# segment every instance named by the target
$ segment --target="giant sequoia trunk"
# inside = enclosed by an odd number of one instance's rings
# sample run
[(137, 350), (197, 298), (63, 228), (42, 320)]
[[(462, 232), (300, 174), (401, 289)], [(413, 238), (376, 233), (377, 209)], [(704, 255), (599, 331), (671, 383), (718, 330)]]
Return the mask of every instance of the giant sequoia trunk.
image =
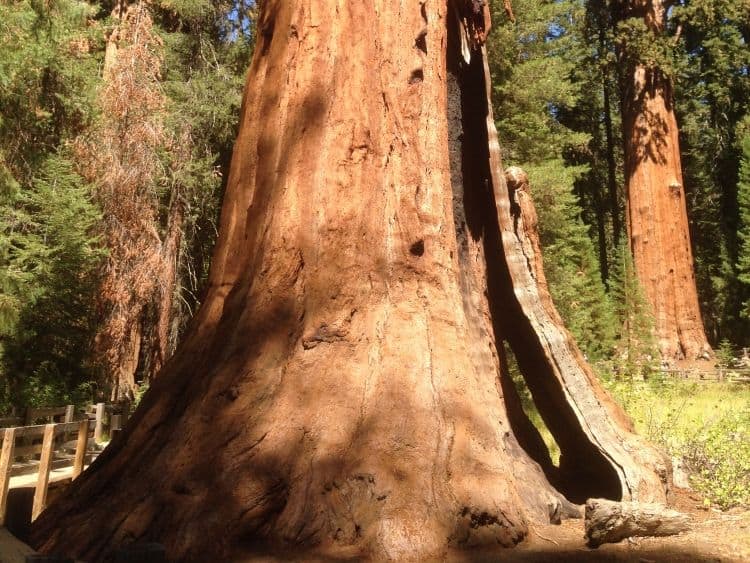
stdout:
[[(502, 170), (488, 95), (488, 74), (481, 40), (489, 22), (468, 8), (459, 27), (452, 5), (437, 1), (266, 0), (258, 24), (258, 43), (249, 76), (207, 297), (184, 342), (155, 383), (127, 429), (36, 523), (32, 539), (39, 548), (95, 561), (123, 543), (153, 539), (165, 543), (172, 558), (207, 561), (267, 551), (302, 550), (327, 555), (407, 559), (440, 558), (448, 548), (483, 544), (511, 546), (524, 539), (534, 521), (546, 522), (576, 511), (567, 498), (580, 503), (588, 496), (663, 501), (666, 470), (659, 456), (627, 430), (623, 415), (607, 398), (562, 326), (543, 283), (533, 209), (521, 186), (509, 192)], [(559, 469), (553, 466), (502, 370), (502, 339), (512, 347), (533, 394), (563, 453)]]
[[(628, 227), (637, 276), (652, 307), (658, 348), (662, 357), (670, 360), (709, 357), (711, 352), (704, 330), (697, 294), (681, 166), (678, 132), (672, 100), (672, 87), (669, 78), (657, 68), (632, 61), (624, 73), (622, 102)], [(661, 0), (624, 0), (623, 16), (644, 18), (647, 28), (656, 35), (662, 34), (666, 15), (666, 4)], [(628, 60), (635, 61), (636, 57), (627, 56)]]

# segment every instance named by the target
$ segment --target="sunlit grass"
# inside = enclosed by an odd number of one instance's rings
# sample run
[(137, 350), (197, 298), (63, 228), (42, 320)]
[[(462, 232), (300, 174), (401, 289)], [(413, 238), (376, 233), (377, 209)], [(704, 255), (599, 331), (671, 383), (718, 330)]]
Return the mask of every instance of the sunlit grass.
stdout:
[(740, 505), (750, 505), (750, 385), (710, 382), (688, 382), (680, 380), (663, 380), (648, 382), (616, 382), (609, 385), (612, 392), (632, 418), (637, 432), (663, 448), (672, 458), (680, 458), (690, 473), (690, 484), (706, 496), (707, 500), (724, 508)]

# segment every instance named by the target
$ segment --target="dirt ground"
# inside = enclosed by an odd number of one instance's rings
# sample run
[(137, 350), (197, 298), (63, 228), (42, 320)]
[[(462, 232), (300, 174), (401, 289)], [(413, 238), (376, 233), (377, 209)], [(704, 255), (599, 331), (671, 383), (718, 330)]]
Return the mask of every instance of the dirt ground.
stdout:
[(606, 544), (594, 550), (585, 546), (583, 520), (568, 520), (559, 525), (536, 526), (531, 532), (529, 538), (515, 549), (482, 553), (458, 552), (450, 554), (449, 561), (460, 562), (510, 561), (528, 563), (580, 561), (589, 562), (609, 561), (645, 563), (688, 562), (750, 562), (750, 511), (735, 509), (725, 512), (704, 508), (702, 497), (689, 491), (677, 489), (670, 500), (670, 507), (690, 515), (692, 522), (691, 530), (680, 535), (660, 538), (632, 538), (616, 544)]
[[(451, 549), (445, 559), (451, 563), (487, 563), (501, 561), (520, 563), (604, 562), (662, 563), (719, 563), (750, 562), (750, 510), (733, 509), (727, 512), (720, 512), (714, 509), (706, 509), (700, 496), (690, 491), (676, 489), (671, 496), (669, 507), (691, 516), (691, 530), (677, 536), (657, 538), (632, 538), (616, 544), (606, 544), (596, 549), (587, 548), (584, 537), (584, 523), (582, 519), (564, 521), (561, 525), (534, 526), (525, 542), (512, 549), (485, 549), (479, 550)], [(237, 554), (229, 560), (245, 563), (269, 563), (292, 562), (320, 563), (332, 561), (361, 561), (356, 555), (342, 553), (335, 559), (296, 554), (268, 554), (247, 550)]]

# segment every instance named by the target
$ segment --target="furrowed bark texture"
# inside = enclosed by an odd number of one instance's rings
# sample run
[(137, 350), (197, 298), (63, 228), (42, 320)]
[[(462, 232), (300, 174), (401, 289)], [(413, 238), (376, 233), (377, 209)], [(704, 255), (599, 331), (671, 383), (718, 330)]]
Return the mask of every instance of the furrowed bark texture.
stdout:
[[(672, 102), (672, 84), (660, 69), (632, 63), (625, 72), (622, 101), (628, 226), (636, 273), (653, 310), (657, 345), (662, 358), (670, 360), (708, 358), (712, 353), (705, 334), (697, 294), (682, 173), (677, 123)], [(660, 0), (637, 1), (624, 0), (624, 17), (643, 17), (648, 29), (658, 35), (663, 32), (666, 5)]]
[[(635, 446), (618, 413), (600, 391), (548, 303), (542, 304), (511, 210), (490, 109), (485, 57), (476, 42), (484, 26), (458, 26), (453, 7), (441, 2), (267, 0), (262, 6), (256, 51), (250, 71), (206, 300), (181, 346), (145, 398), (126, 430), (35, 524), (32, 541), (41, 549), (98, 561), (124, 542), (155, 540), (165, 543), (171, 560), (209, 560), (270, 551), (409, 560), (440, 558), (450, 546), (516, 545), (534, 521), (556, 521), (574, 509), (547, 481), (554, 480), (577, 495), (664, 500), (655, 453), (646, 445)], [(565, 449), (566, 466), (556, 474), (501, 370), (500, 339), (507, 337), (524, 367), (536, 371), (529, 380)], [(461, 33), (474, 42), (470, 65), (462, 59)]]
[(581, 503), (598, 492), (609, 498), (645, 499), (657, 497), (669, 473), (668, 463), (641, 439), (633, 434), (629, 420), (603, 388), (568, 332), (552, 301), (544, 273), (536, 214), (527, 177), (520, 168), (512, 167), (506, 171), (507, 183), (496, 182), (496, 199), (510, 281), (503, 286), (511, 289), (516, 296), (507, 295), (503, 302), (503, 318), (513, 320), (506, 324), (506, 338), (514, 352), (536, 405), (559, 446), (561, 453), (559, 469), (551, 475), (552, 482), (574, 501)]

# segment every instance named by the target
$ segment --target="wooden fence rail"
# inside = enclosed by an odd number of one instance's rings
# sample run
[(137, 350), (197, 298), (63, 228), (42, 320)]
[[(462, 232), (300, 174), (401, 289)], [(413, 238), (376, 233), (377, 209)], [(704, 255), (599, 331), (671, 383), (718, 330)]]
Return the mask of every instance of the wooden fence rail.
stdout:
[[(5, 526), (12, 469), (17, 458), (30, 458), (39, 454), (38, 473), (33, 500), (31, 520), (35, 520), (45, 507), (56, 445), (63, 443), (75, 433), (76, 441), (71, 478), (75, 479), (83, 472), (90, 437), (97, 444), (101, 443), (105, 435), (105, 427), (110, 437), (120, 430), (130, 414), (130, 403), (117, 403), (111, 404), (99, 403), (92, 406), (81, 415), (81, 420), (75, 421), (76, 411), (73, 405), (58, 407), (26, 408), (22, 416), (0, 416), (0, 436), (2, 443), (0, 450), (0, 527)], [(36, 424), (41, 420), (47, 424)]]
[(709, 370), (691, 369), (663, 369), (659, 370), (661, 374), (680, 379), (685, 379), (703, 381), (722, 381), (742, 383), (746, 383), (750, 382), (750, 368), (718, 368)]
[[(12, 466), (16, 457), (40, 454), (39, 467), (32, 508), (32, 521), (36, 519), (45, 506), (50, 472), (52, 465), (52, 458), (57, 438), (76, 433), (77, 437), (72, 476), (73, 479), (77, 478), (83, 470), (87, 444), (89, 436), (89, 420), (87, 418), (77, 422), (52, 423), (44, 425), (6, 428), (3, 433), (2, 448), (0, 452), (0, 526), (5, 524), (7, 502)], [(37, 438), (42, 437), (42, 444), (16, 446), (16, 440), (23, 438)]]

